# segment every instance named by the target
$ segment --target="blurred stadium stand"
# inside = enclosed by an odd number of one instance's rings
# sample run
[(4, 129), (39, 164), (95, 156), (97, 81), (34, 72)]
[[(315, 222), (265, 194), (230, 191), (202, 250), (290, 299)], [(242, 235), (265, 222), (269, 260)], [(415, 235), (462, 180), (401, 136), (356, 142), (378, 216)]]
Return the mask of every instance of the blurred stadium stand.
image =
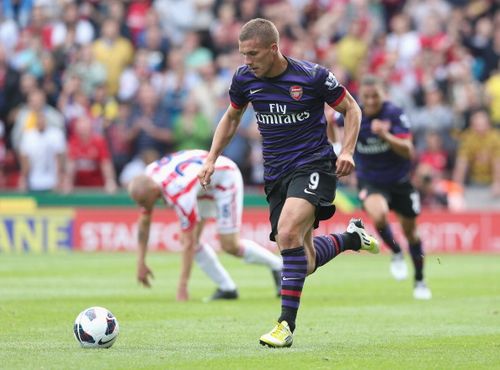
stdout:
[[(37, 120), (44, 118), (47, 126), (62, 131), (69, 147), (78, 117), (89, 117), (94, 135), (88, 142), (104, 139), (106, 148), (99, 151), (66, 148), (65, 159), (74, 172), (97, 173), (90, 185), (121, 199), (121, 191), (109, 177), (111, 172), (102, 168), (103, 157), (111, 161), (118, 186), (122, 186), (147, 163), (177, 148), (208, 148), (210, 134), (228, 103), (227, 91), (233, 71), (241, 62), (237, 47), (238, 28), (248, 20), (259, 15), (273, 20), (280, 30), (282, 51), (287, 55), (316, 61), (329, 67), (343, 84), (356, 96), (359, 78), (367, 72), (378, 74), (386, 81), (389, 97), (408, 112), (412, 120), (415, 142), (426, 168), (416, 168), (415, 179), (429, 208), (500, 209), (500, 7), (498, 1), (478, 0), (355, 0), (288, 0), (184, 0), (101, 1), (89, 0), (4, 0), (0, 6), (0, 187), (3, 195), (29, 190), (21, 164), (24, 156), (19, 144), (26, 133), (37, 129)], [(242, 170), (249, 192), (260, 194), (262, 159), (260, 155), (258, 134), (250, 113), (236, 136), (237, 145), (228, 148), (226, 154), (235, 160)], [(95, 188), (89, 190), (71, 182), (75, 176), (67, 176), (64, 164), (52, 174), (55, 185), (46, 190), (60, 194), (93, 194)], [(484, 111), (487, 135), (479, 134), (472, 123), (476, 111)], [(149, 125), (165, 133), (162, 140), (149, 135), (144, 125)], [(429, 144), (428, 136), (438, 132), (442, 142), (437, 149)], [(444, 153), (447, 160), (444, 164), (434, 160)], [(352, 195), (354, 189), (345, 184), (345, 194)], [(451, 199), (445, 194), (451, 190), (457, 198)], [(494, 149), (485, 152), (486, 142)], [(57, 198), (64, 205), (65, 196)], [(193, 132), (203, 133), (199, 138)]]

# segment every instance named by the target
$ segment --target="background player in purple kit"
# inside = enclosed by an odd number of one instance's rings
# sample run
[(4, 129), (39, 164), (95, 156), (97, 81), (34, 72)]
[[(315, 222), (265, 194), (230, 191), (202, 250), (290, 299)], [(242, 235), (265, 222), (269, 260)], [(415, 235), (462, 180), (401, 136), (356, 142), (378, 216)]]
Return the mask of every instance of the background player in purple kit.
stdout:
[[(378, 253), (378, 242), (366, 233), (360, 220), (351, 220), (345, 233), (313, 237), (313, 230), (321, 220), (330, 218), (336, 212), (332, 202), (335, 196), (337, 177), (350, 174), (354, 169), (353, 152), (360, 125), (361, 112), (355, 100), (327, 69), (314, 63), (292, 59), (281, 54), (279, 47), (279, 34), (273, 22), (258, 18), (248, 22), (242, 27), (239, 37), (239, 51), (243, 55), (245, 64), (236, 70), (229, 92), (231, 103), (215, 131), (211, 149), (199, 176), (202, 185), (207, 185), (214, 170), (215, 161), (234, 135), (247, 104), (252, 103), (263, 142), (264, 173), (265, 189), (269, 205), (272, 230), (270, 238), (277, 241), (283, 259), (281, 313), (276, 326), (268, 333), (261, 336), (260, 343), (272, 347), (288, 347), (292, 345), (296, 318), (305, 277), (345, 250), (367, 250), (372, 253)], [(342, 152), (336, 157), (326, 135), (325, 102), (345, 116), (346, 127)]]
[(362, 79), (360, 89), (360, 97), (362, 113), (361, 127), (354, 157), (356, 162), (356, 176), (358, 180), (359, 196), (365, 210), (373, 222), (381, 237), (393, 253), (391, 264), (391, 273), (398, 281), (407, 278), (407, 270), (400, 245), (395, 240), (388, 219), (389, 210), (393, 210), (398, 216), (405, 236), (409, 245), (409, 251), (414, 265), (415, 273), (414, 298), (419, 299), (430, 299), (432, 295), (430, 289), (425, 285), (423, 272), (424, 262), (424, 255), (421, 240), (417, 234), (416, 219), (420, 211), (420, 204), (419, 195), (410, 182), (411, 161), (414, 154), (409, 122), (406, 116), (400, 108), (385, 100), (383, 84), (376, 76), (367, 75)]

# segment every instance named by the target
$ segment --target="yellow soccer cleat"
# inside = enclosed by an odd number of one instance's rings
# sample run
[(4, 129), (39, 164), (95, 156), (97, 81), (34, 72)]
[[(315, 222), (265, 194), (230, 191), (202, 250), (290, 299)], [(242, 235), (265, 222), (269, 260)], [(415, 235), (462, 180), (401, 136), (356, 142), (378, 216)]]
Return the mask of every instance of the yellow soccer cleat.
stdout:
[(361, 241), (361, 250), (365, 250), (373, 254), (378, 254), (380, 250), (378, 240), (374, 237), (368, 234), (364, 228), (363, 222), (359, 219), (351, 219), (347, 229), (347, 233), (352, 233), (350, 234), (357, 233)]
[(288, 324), (286, 321), (281, 321), (283, 322), (277, 324), (270, 332), (265, 334), (260, 337), (260, 345), (267, 346), (273, 348), (281, 348), (290, 347), (293, 342), (293, 336)]

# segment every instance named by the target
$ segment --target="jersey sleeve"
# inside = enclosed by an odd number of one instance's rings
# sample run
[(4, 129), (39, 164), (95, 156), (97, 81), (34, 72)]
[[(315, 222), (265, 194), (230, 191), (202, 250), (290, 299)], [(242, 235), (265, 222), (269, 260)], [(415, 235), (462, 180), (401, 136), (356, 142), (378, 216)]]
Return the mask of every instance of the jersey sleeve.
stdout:
[(239, 68), (233, 76), (231, 84), (229, 91), (230, 101), (231, 105), (236, 109), (240, 109), (247, 105), (248, 101), (244, 93), (240, 79), (241, 68)]
[(393, 112), (391, 116), (391, 133), (397, 137), (404, 138), (411, 138), (411, 130), (410, 132), (411, 125), (407, 115), (399, 108), (395, 107)]
[(327, 69), (323, 67), (319, 67), (318, 76), (316, 83), (316, 88), (317, 88), (321, 98), (329, 105), (334, 108), (336, 106), (341, 102), (346, 94), (346, 89), (341, 85), (332, 72)]

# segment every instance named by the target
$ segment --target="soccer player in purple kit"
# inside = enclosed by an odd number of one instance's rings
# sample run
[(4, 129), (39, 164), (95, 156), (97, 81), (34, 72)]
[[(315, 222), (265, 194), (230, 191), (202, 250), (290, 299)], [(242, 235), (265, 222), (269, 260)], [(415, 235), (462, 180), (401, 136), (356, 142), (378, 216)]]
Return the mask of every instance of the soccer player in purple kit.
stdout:
[(430, 299), (432, 295), (424, 280), (423, 270), (424, 264), (424, 255), (421, 240), (418, 235), (416, 219), (420, 211), (420, 204), (419, 195), (410, 182), (410, 173), (414, 151), (408, 119), (401, 109), (385, 99), (383, 83), (377, 76), (367, 75), (361, 80), (359, 96), (362, 110), (361, 127), (354, 156), (356, 163), (356, 175), (358, 182), (359, 196), (365, 210), (374, 224), (380, 236), (393, 253), (390, 268), (391, 272), (395, 279), (402, 280), (407, 277), (407, 270), (400, 244), (395, 241), (388, 219), (389, 211), (393, 210), (397, 215), (409, 245), (409, 250), (415, 271), (413, 295), (415, 299)]
[[(354, 170), (353, 152), (360, 125), (361, 112), (357, 103), (331, 72), (317, 64), (298, 60), (285, 56), (279, 51), (279, 34), (273, 23), (264, 19), (258, 18), (249, 21), (241, 28), (239, 38), (239, 51), (243, 55), (245, 64), (235, 71), (229, 93), (231, 104), (217, 126), (209, 154), (198, 176), (203, 186), (209, 186), (216, 159), (234, 135), (247, 104), (252, 103), (263, 142), (265, 190), (270, 211), (271, 232), (270, 238), (278, 243), (283, 260), (281, 299), (281, 315), (273, 329), (260, 337), (260, 344), (272, 347), (288, 347), (292, 346), (296, 318), (304, 282), (307, 276), (345, 250), (366, 250), (372, 253), (379, 253), (378, 241), (366, 233), (360, 220), (351, 220), (345, 233), (313, 237), (313, 230), (319, 222), (333, 216), (335, 209), (333, 205), (338, 177), (350, 174)], [(336, 157), (326, 135), (325, 102), (345, 116), (346, 126), (342, 152)]]

